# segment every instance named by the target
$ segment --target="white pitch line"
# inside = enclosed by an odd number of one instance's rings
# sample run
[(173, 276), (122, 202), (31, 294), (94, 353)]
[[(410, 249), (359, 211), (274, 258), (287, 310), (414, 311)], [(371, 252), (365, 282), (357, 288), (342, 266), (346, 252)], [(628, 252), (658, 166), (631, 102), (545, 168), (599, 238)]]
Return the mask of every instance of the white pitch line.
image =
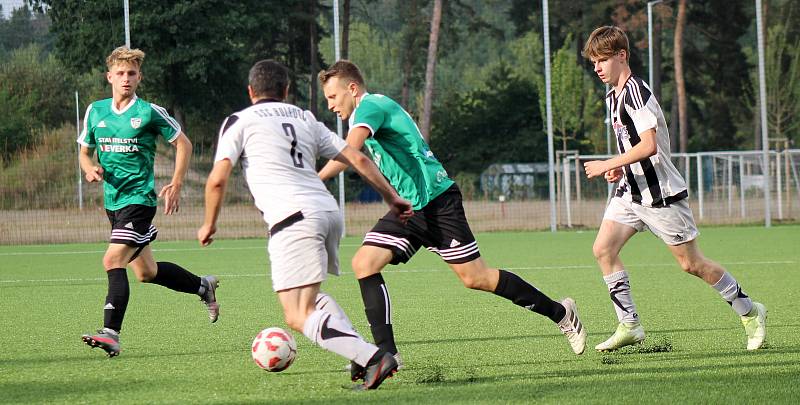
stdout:
[[(17, 280), (0, 280), (0, 286), (4, 284), (25, 283), (29, 282), (46, 283), (80, 282), (95, 281), (103, 281), (107, 278), (65, 278), (63, 279), (39, 279)], [(504, 267), (504, 269), (517, 271), (526, 270), (552, 270), (575, 269), (596, 269), (597, 265), (554, 265), (550, 266), (516, 267)], [(440, 268), (396, 269), (389, 270), (390, 273), (421, 273), (444, 272), (449, 270), (445, 267)], [(754, 261), (752, 262), (734, 262), (723, 263), (721, 264), (729, 266), (742, 265), (760, 265), (783, 264), (796, 264), (799, 262), (793, 261)], [(221, 278), (240, 278), (267, 277), (266, 271), (262, 273), (248, 274), (216, 274)], [(677, 267), (677, 263), (651, 263), (649, 264), (640, 264), (628, 265), (627, 268), (646, 267)], [(350, 271), (342, 271), (341, 274), (348, 274), (353, 273)]]
[[(155, 252), (172, 252), (195, 251), (233, 250), (257, 250), (257, 249), (266, 251), (266, 245), (262, 246), (242, 247), (216, 247), (206, 248), (202, 247), (194, 248), (167, 248), (151, 249)], [(74, 251), (52, 252), (0, 252), (0, 257), (5, 256), (30, 256), (53, 255), (69, 255), (92, 254), (100, 254), (105, 253), (105, 250), (93, 250), (91, 251)], [(359, 244), (343, 244), (339, 247), (357, 247), (362, 246)]]

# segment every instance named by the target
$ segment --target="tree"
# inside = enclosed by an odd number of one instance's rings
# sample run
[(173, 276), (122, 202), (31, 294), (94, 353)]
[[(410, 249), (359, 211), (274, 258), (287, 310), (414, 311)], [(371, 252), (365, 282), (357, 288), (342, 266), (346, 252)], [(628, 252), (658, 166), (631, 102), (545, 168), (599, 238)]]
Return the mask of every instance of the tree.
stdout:
[(2, 7), (0, 7), (0, 54), (19, 48), (24, 47), (32, 43), (38, 43), (46, 51), (49, 47), (49, 37), (48, 32), (50, 21), (47, 15), (39, 12), (34, 13), (27, 5), (13, 10), (8, 20), (2, 18)]
[(350, 18), (351, 10), (351, 0), (344, 0), (342, 6), (342, 23), (341, 46), (341, 59), (348, 59), (349, 51)]
[[(551, 90), (553, 96), (551, 102), (554, 132), (556, 137), (561, 140), (563, 150), (568, 150), (568, 140), (576, 140), (581, 129), (583, 108), (585, 101), (585, 92), (583, 84), (583, 71), (577, 62), (574, 44), (571, 40), (571, 35), (569, 35), (561, 48), (556, 52), (551, 70)], [(539, 98), (540, 112), (544, 117), (546, 109), (545, 98)], [(545, 90), (544, 79), (539, 79), (538, 84), (539, 94), (544, 94)]]
[[(765, 50), (765, 67), (767, 102), (767, 119), (769, 134), (774, 138), (793, 138), (800, 141), (800, 127), (800, 38), (793, 41), (787, 38), (788, 30), (785, 24), (781, 23), (769, 28), (768, 33), (768, 45)], [(752, 75), (752, 81), (751, 100), (756, 99), (758, 94), (758, 79), (757, 75)], [(751, 103), (752, 108), (758, 108), (758, 103)]]
[(422, 118), (422, 135), (426, 142), (430, 142), (431, 112), (434, 94), (434, 82), (439, 34), (439, 28), (441, 23), (442, 7), (442, 0), (434, 0), (434, 4), (432, 13), (431, 26), (426, 69), (425, 81), (424, 102)]
[[(132, 5), (130, 18), (132, 46), (143, 49), (147, 55), (143, 71), (142, 95), (168, 108), (176, 118), (185, 122), (188, 114), (201, 121), (200, 128), (215, 127), (225, 115), (248, 104), (245, 88), (247, 70), (256, 60), (271, 57), (286, 64), (292, 73), (290, 100), (300, 104), (309, 97), (307, 89), (312, 73), (312, 47), (320, 38), (310, 38), (314, 33), (310, 25), (317, 22), (316, 7), (309, 13), (309, 0), (271, 1), (254, 0), (232, 1), (206, 0), (164, 2), (157, 0), (139, 0)], [(37, 7), (48, 7), (48, 14), (52, 17), (56, 52), (72, 72), (83, 72), (104, 65), (104, 58), (112, 49), (122, 44), (124, 36), (121, 4), (114, 0), (101, 0), (86, 2), (64, 2), (52, 0), (36, 0)], [(211, 130), (202, 141), (212, 143), (216, 130)], [(325, 32), (318, 27), (316, 36)]]
[(538, 107), (539, 102), (536, 88), (532, 81), (515, 77), (508, 65), (501, 63), (491, 67), (491, 73), (487, 80), (493, 85), (460, 94), (453, 94), (450, 98), (443, 100), (442, 107), (434, 111), (431, 148), (452, 177), (462, 173), (479, 174), (491, 164), (498, 162), (535, 162), (547, 159), (547, 142), (542, 130), (542, 121)]
[(679, 137), (679, 151), (685, 154), (688, 150), (688, 116), (686, 88), (683, 66), (683, 47), (684, 41), (683, 37), (686, 26), (686, 0), (679, 0), (678, 11), (676, 26), (674, 37), (674, 62), (676, 90), (678, 101)]
[(72, 108), (64, 108), (72, 105), (72, 82), (62, 74), (63, 66), (53, 55), (45, 55), (40, 45), (31, 45), (12, 51), (7, 59), (0, 64), (0, 116), (4, 117), (0, 121), (0, 160), (8, 162), (16, 152), (38, 142), (37, 130), (43, 127), (56, 127), (71, 119)]

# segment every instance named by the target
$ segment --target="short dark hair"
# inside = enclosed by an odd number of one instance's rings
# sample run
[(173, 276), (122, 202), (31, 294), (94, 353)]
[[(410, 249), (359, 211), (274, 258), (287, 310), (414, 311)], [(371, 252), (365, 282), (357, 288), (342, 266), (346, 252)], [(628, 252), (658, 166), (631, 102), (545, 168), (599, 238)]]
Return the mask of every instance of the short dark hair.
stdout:
[(289, 84), (289, 69), (279, 62), (269, 59), (256, 62), (250, 69), (248, 78), (249, 84), (256, 96), (274, 98), (283, 100), (285, 90)]
[(339, 60), (332, 65), (329, 69), (320, 71), (317, 77), (323, 87), (331, 77), (337, 77), (341, 80), (345, 80), (349, 82), (354, 82), (363, 88), (365, 84), (363, 77), (358, 67), (353, 63), (348, 60)]

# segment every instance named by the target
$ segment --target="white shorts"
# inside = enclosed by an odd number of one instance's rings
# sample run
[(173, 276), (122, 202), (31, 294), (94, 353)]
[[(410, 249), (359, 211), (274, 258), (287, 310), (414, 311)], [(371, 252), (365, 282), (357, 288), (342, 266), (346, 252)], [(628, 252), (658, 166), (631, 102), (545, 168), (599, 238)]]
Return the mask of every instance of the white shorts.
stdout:
[(269, 240), (268, 249), (271, 265), (271, 275), (274, 292), (322, 282), (326, 279), (328, 273), (339, 276), (339, 268), (338, 249), (343, 230), (343, 223), (341, 215), (338, 211), (319, 211), (310, 213), (303, 212), (303, 219), (284, 228), (272, 235)]
[(668, 245), (679, 245), (695, 239), (699, 234), (690, 208), (686, 199), (675, 202), (665, 207), (658, 208), (646, 207), (626, 200), (620, 197), (613, 197), (607, 207), (603, 219), (610, 220), (629, 226), (640, 232), (649, 230)]

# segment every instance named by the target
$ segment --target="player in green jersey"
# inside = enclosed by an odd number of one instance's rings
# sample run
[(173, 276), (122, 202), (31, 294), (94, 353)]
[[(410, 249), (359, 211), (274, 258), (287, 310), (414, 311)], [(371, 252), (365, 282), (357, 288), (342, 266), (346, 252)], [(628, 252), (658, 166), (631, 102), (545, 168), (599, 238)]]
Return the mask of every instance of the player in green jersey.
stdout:
[[(579, 320), (574, 301), (568, 298), (559, 303), (554, 301), (518, 276), (508, 271), (489, 267), (483, 260), (464, 213), (461, 193), (429, 148), (412, 118), (401, 106), (387, 96), (367, 93), (363, 77), (355, 64), (342, 59), (318, 75), (330, 110), (351, 124), (346, 143), (356, 149), (366, 148), (383, 174), (403, 198), (412, 202), (415, 213), (405, 225), (390, 211), (366, 234), (362, 245), (353, 258), (352, 265), (359, 283), (367, 317), (376, 344), (388, 352), (397, 353), (391, 322), (391, 306), (388, 291), (380, 272), (387, 265), (407, 262), (421, 246), (441, 256), (467, 288), (490, 292), (549, 318), (559, 326), (577, 355), (585, 350), (586, 332)], [(324, 180), (331, 178), (343, 170), (345, 165), (331, 160), (318, 174)], [(361, 377), (361, 369), (353, 364), (351, 370), (353, 379)]]
[[(188, 168), (192, 145), (175, 120), (161, 107), (138, 98), (135, 92), (141, 80), (141, 70), (144, 54), (141, 50), (118, 47), (106, 59), (108, 70), (106, 77), (112, 88), (112, 98), (96, 101), (87, 108), (83, 130), (77, 141), (81, 145), (80, 165), (88, 182), (104, 181), (104, 205), (112, 228), (110, 242), (103, 258), (103, 264), (109, 281), (104, 310), (104, 328), (93, 334), (84, 334), (81, 339), (91, 347), (100, 347), (112, 358), (120, 353), (119, 335), (130, 295), (126, 266), (130, 265), (139, 281), (158, 284), (176, 291), (198, 295), (207, 307), (210, 320), (215, 323), (220, 311), (214, 294), (219, 282), (215, 276), (199, 277), (174, 263), (156, 262), (149, 244), (156, 239), (157, 230), (152, 223), (156, 211), (157, 197), (163, 197), (165, 202), (165, 214), (170, 215), (178, 211), (182, 183)], [(176, 150), (175, 170), (171, 181), (156, 196), (153, 171), (157, 136), (167, 140)], [(99, 165), (94, 163), (93, 156), (97, 149)]]

